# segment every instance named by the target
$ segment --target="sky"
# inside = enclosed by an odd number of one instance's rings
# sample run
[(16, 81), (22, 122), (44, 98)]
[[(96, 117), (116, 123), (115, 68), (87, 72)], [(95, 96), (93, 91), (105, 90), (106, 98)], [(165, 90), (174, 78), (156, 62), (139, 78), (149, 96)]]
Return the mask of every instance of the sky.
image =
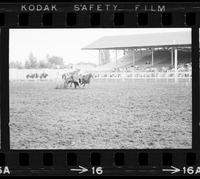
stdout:
[(47, 55), (54, 56), (62, 57), (65, 64), (73, 63), (74, 64), (81, 62), (86, 62), (98, 64), (98, 51), (94, 50), (82, 50), (82, 48), (93, 42), (98, 39), (104, 36), (125, 35), (141, 34), (146, 33), (166, 32), (183, 31), (187, 31), (191, 29), (187, 28), (153, 28), (155, 29), (148, 28), (144, 29), (138, 28), (99, 28), (91, 29), (87, 28), (77, 29), (70, 29), (64, 28), (60, 29), (9, 29), (9, 62), (18, 61), (24, 63), (27, 59), (31, 52), (38, 60), (44, 60)]

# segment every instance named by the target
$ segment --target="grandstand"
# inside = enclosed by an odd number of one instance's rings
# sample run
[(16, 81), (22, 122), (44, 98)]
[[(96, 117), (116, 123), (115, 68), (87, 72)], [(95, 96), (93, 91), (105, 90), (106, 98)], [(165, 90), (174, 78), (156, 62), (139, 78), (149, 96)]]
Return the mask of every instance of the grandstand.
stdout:
[[(190, 31), (182, 31), (180, 32), (170, 32), (145, 34), (141, 34), (118, 36), (106, 36), (99, 39), (83, 48), (83, 50), (97, 50), (99, 53), (99, 65), (95, 69), (95, 71), (100, 72), (145, 72), (153, 70), (159, 72), (163, 72), (165, 71), (178, 73), (180, 71), (191, 72), (191, 35)], [(109, 63), (102, 63), (102, 52), (106, 51), (114, 54), (114, 61), (107, 60)], [(123, 56), (118, 57), (119, 51), (123, 52)]]

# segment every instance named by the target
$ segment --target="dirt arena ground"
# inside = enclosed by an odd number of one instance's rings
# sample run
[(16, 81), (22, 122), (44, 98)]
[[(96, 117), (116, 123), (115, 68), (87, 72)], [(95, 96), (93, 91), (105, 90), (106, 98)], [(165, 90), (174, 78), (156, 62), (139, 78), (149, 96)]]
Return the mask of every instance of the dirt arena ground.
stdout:
[(11, 149), (114, 149), (175, 148), (191, 148), (192, 138), (192, 98), (191, 83), (188, 83), (184, 80), (178, 82), (162, 80), (127, 80), (123, 81), (119, 80), (93, 80), (91, 84), (82, 89), (55, 89), (57, 82), (10, 82), (10, 127)]

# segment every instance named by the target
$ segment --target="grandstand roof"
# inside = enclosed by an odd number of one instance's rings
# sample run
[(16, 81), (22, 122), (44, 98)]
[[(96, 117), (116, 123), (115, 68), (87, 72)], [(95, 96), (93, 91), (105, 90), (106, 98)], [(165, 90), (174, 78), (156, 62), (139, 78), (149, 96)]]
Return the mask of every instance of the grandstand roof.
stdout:
[(181, 31), (179, 32), (168, 32), (158, 33), (138, 34), (131, 35), (111, 36), (105, 36), (97, 40), (83, 48), (81, 49), (88, 50), (111, 49), (115, 49), (136, 48), (141, 48), (162, 47), (182, 46), (186, 46), (191, 45), (191, 32), (189, 31)]

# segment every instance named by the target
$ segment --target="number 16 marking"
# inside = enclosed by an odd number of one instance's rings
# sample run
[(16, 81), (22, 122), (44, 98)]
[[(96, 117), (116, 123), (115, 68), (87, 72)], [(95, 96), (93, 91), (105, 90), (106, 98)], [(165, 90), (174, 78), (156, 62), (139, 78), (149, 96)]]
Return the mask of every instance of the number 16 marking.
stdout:
[(94, 174), (101, 175), (103, 174), (103, 168), (101, 167), (92, 167), (92, 174), (96, 175)]

